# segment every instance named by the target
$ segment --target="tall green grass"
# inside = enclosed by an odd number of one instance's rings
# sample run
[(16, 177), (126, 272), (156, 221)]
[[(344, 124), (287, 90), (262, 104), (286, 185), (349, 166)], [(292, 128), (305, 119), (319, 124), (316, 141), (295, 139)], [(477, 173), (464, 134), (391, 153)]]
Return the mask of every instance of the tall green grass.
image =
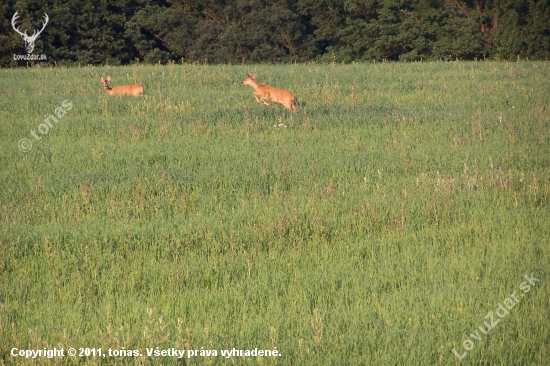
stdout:
[[(550, 263), (550, 68), (548, 62), (438, 62), (409, 64), (391, 63), (338, 65), (220, 66), (191, 65), (8, 69), (0, 69), (0, 254), (0, 358), (4, 364), (105, 363), (336, 365), (425, 365), (430, 364), (545, 365), (549, 357), (550, 335), (548, 270)], [(218, 357), (152, 358), (147, 357), (27, 359), (10, 356), (11, 349), (55, 348), (127, 349), (166, 348), (218, 350)], [(464, 354), (463, 344), (496, 306), (510, 296), (531, 273), (541, 279), (488, 335), (483, 334), (461, 362), (451, 350)], [(240, 85), (247, 72), (259, 74), (256, 81), (294, 92), (299, 110), (292, 114), (279, 105), (266, 106), (255, 103), (251, 88)], [(112, 86), (140, 82), (146, 89), (140, 98), (109, 97), (102, 89), (99, 77), (112, 75)], [(74, 107), (38, 141), (30, 134), (67, 99)], [(221, 357), (220, 349), (278, 349), (279, 357)], [(28, 137), (34, 146), (25, 154), (18, 149), (18, 140)]]

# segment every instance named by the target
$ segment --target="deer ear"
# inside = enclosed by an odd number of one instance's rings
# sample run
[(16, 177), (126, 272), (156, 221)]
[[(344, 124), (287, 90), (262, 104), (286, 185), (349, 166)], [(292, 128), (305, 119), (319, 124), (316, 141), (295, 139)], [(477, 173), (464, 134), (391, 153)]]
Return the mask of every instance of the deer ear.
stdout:
[(249, 76), (253, 79), (255, 79), (257, 75), (257, 74), (254, 74)]
[(110, 81), (111, 77), (110, 75), (109, 75), (106, 80), (109, 81)]

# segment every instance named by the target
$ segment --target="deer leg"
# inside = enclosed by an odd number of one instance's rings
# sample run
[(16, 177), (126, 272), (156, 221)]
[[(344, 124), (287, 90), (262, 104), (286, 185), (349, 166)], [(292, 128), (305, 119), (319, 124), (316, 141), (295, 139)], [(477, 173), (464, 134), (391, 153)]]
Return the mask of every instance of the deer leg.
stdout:
[(261, 94), (259, 93), (254, 93), (254, 96), (257, 102), (262, 103), (269, 106), (270, 104), (266, 102), (266, 99), (269, 100), (269, 98), (267, 98)]
[(269, 93), (268, 94), (267, 92), (263, 98), (264, 104), (268, 106), (271, 104), (267, 102), (266, 101), (266, 100), (270, 102), (271, 102), (271, 99)]

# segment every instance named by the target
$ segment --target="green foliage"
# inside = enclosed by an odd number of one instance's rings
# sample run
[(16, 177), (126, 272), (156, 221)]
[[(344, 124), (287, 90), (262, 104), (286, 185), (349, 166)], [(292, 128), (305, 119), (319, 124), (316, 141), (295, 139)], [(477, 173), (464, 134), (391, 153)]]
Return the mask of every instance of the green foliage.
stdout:
[[(508, 295), (517, 290), (526, 273), (542, 279), (489, 334), (482, 337), (462, 362), (511, 365), (544, 364), (548, 358), (550, 331), (548, 324), (550, 242), (550, 153), (549, 67), (543, 62), (455, 62), (319, 64), (208, 66), (198, 65), (0, 69), (0, 120), (0, 203), (0, 359), (6, 364), (62, 363), (117, 364), (150, 363), (176, 364), (383, 365), (456, 364), (452, 348), (463, 354), (462, 343)], [(278, 349), (282, 356), (274, 358), (105, 358), (23, 359), (10, 356), (11, 348), (40, 349), (54, 347), (63, 348), (144, 349), (148, 347), (187, 349)], [(299, 100), (297, 112), (256, 103), (249, 88), (240, 85), (247, 72), (258, 73), (257, 81), (294, 92)], [(104, 92), (98, 76), (112, 75), (112, 85), (139, 83), (146, 87), (143, 97), (111, 97)], [(38, 140), (30, 134), (67, 99), (73, 108)], [(25, 154), (18, 150), (19, 139), (30, 138), (34, 146)]]
[(23, 53), (21, 37), (11, 27), (10, 20), (16, 10), (21, 13), (20, 22), (30, 31), (39, 24), (43, 13), (50, 15), (50, 22), (37, 42), (37, 51), (46, 54), (50, 64), (127, 64), (133, 62), (162, 63), (186, 61), (213, 64), (278, 63), (302, 61), (342, 62), (396, 60), (408, 61), (454, 59), (472, 60), (482, 58), (511, 59), (517, 58), (546, 59), (550, 56), (550, 8), (547, 1), (530, 0), (497, 2), (448, 0), (283, 0), (257, 1), (233, 0), (224, 2), (205, 0), (191, 2), (186, 0), (149, 2), (130, 0), (119, 0), (107, 3), (71, 0), (68, 4), (50, 0), (30, 3), (17, 2), (0, 5), (0, 46), (0, 65), (13, 67), (37, 63), (13, 60), (13, 55)]
[(504, 11), (500, 19), (500, 26), (495, 32), (493, 39), (497, 56), (504, 59), (512, 59), (516, 57), (539, 59), (548, 59), (550, 56), (550, 30), (548, 26), (550, 23), (550, 10), (547, 2), (541, 1), (524, 1), (520, 2), (515, 2)]

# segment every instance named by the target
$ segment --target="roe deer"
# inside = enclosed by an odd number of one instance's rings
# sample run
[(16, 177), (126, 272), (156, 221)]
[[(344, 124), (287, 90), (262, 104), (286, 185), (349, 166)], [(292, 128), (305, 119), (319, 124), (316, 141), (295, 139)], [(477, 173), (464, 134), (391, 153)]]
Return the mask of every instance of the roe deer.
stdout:
[(115, 88), (110, 88), (108, 84), (111, 78), (109, 75), (106, 79), (100, 77), (101, 82), (103, 83), (104, 89), (109, 95), (113, 96), (118, 95), (123, 95), (121, 96), (128, 95), (138, 96), (144, 93), (144, 89), (142, 85), (136, 84), (132, 84), (113, 87)]
[(294, 103), (294, 96), (289, 92), (258, 83), (255, 80), (256, 74), (252, 75), (247, 74), (247, 78), (243, 81), (242, 80), (242, 85), (248, 85), (254, 88), (255, 92), (253, 94), (257, 102), (262, 103), (269, 105), (269, 101), (282, 104), (285, 107), (290, 111), (294, 111), (296, 107)]

